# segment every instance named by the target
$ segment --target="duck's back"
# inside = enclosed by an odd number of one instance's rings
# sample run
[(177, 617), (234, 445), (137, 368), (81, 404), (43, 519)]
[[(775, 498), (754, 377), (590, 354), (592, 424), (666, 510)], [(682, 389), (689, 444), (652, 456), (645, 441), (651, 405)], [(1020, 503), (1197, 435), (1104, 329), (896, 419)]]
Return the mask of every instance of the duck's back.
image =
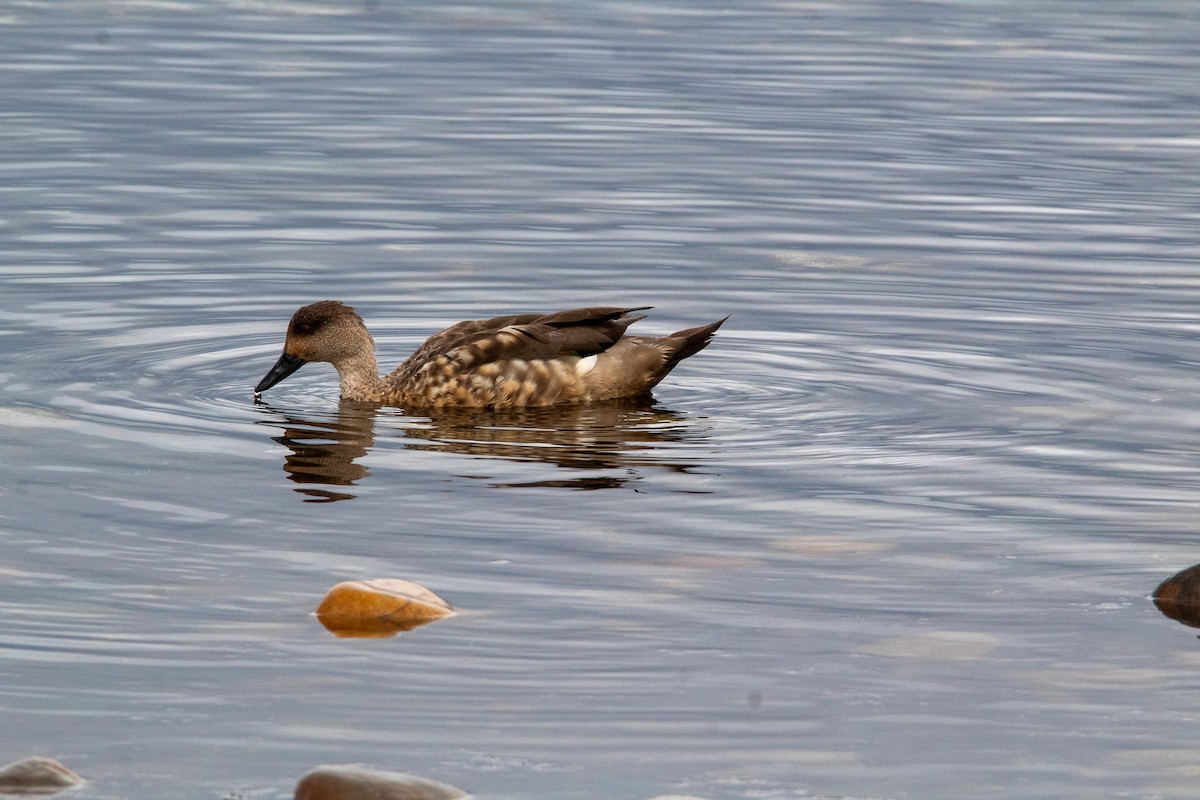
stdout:
[(434, 335), (384, 381), (387, 392), (394, 401), (409, 407), (482, 406), (495, 407), (537, 406), (629, 397), (647, 393), (677, 362), (707, 345), (720, 322), (659, 338), (625, 337), (625, 329), (644, 316), (634, 313), (642, 308), (595, 307), (570, 310), (547, 315), (522, 314), (458, 323)]

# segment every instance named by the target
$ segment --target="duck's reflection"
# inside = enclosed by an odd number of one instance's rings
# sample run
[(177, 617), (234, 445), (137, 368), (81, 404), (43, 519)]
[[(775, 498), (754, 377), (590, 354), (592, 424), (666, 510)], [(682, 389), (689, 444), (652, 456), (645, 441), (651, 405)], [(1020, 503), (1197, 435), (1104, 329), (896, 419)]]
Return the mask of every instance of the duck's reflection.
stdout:
[(262, 420), (261, 424), (282, 428), (282, 433), (271, 438), (291, 451), (284, 459), (283, 470), (291, 480), (304, 486), (295, 490), (308, 497), (307, 502), (329, 502), (354, 498), (355, 494), (319, 487), (326, 486), (346, 487), (354, 485), (371, 474), (369, 469), (355, 461), (370, 452), (375, 443), (374, 407), (348, 403), (342, 403), (337, 414), (329, 418), (304, 418), (275, 411), (259, 401), (259, 407), (272, 412), (272, 418)]
[(376, 444), (376, 427), (380, 423), (406, 438), (405, 448), (459, 454), (477, 458), (548, 464), (561, 469), (610, 472), (606, 475), (569, 476), (523, 482), (492, 482), (497, 488), (562, 488), (589, 490), (627, 487), (638, 478), (637, 469), (647, 467), (685, 473), (697, 465), (664, 459), (662, 448), (669, 444), (696, 440), (700, 435), (687, 417), (657, 406), (609, 404), (531, 409), (506, 412), (449, 411), (432, 417), (406, 416), (395, 410), (343, 401), (335, 415), (308, 418), (279, 411), (260, 401), (256, 404), (269, 415), (259, 423), (282, 430), (273, 439), (289, 449), (283, 468), (289, 479), (304, 486), (295, 490), (307, 496), (307, 502), (329, 502), (356, 497), (355, 493), (328, 487), (351, 487), (368, 478), (372, 472), (357, 460), (369, 454)]

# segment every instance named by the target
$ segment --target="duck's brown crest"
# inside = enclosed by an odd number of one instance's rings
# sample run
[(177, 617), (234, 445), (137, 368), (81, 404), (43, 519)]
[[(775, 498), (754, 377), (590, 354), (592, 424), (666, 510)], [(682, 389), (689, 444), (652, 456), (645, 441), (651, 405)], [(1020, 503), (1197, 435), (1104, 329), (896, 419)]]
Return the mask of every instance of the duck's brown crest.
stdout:
[(289, 326), (289, 331), (292, 335), (301, 336), (310, 336), (331, 322), (341, 317), (350, 316), (355, 318), (362, 322), (361, 318), (353, 308), (339, 301), (328, 300), (317, 302), (300, 308), (294, 313)]

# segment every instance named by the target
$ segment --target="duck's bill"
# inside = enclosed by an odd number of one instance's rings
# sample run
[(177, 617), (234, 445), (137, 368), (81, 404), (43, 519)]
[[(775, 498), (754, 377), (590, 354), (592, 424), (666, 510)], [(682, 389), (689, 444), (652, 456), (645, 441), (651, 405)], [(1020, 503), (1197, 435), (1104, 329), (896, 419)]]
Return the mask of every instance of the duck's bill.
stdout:
[(288, 377), (306, 363), (304, 359), (284, 353), (270, 370), (254, 388), (254, 394), (258, 395)]

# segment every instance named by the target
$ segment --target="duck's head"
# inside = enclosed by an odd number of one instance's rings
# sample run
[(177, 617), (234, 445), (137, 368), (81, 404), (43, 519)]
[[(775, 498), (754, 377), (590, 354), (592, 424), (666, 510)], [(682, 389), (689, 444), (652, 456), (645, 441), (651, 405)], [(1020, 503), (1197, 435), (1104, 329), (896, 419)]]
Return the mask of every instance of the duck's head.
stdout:
[(338, 301), (326, 300), (305, 306), (296, 311), (288, 325), (283, 352), (275, 364), (253, 389), (256, 396), (288, 377), (307, 362), (330, 362), (337, 366), (364, 354), (373, 354), (374, 343), (361, 318), (354, 309)]

